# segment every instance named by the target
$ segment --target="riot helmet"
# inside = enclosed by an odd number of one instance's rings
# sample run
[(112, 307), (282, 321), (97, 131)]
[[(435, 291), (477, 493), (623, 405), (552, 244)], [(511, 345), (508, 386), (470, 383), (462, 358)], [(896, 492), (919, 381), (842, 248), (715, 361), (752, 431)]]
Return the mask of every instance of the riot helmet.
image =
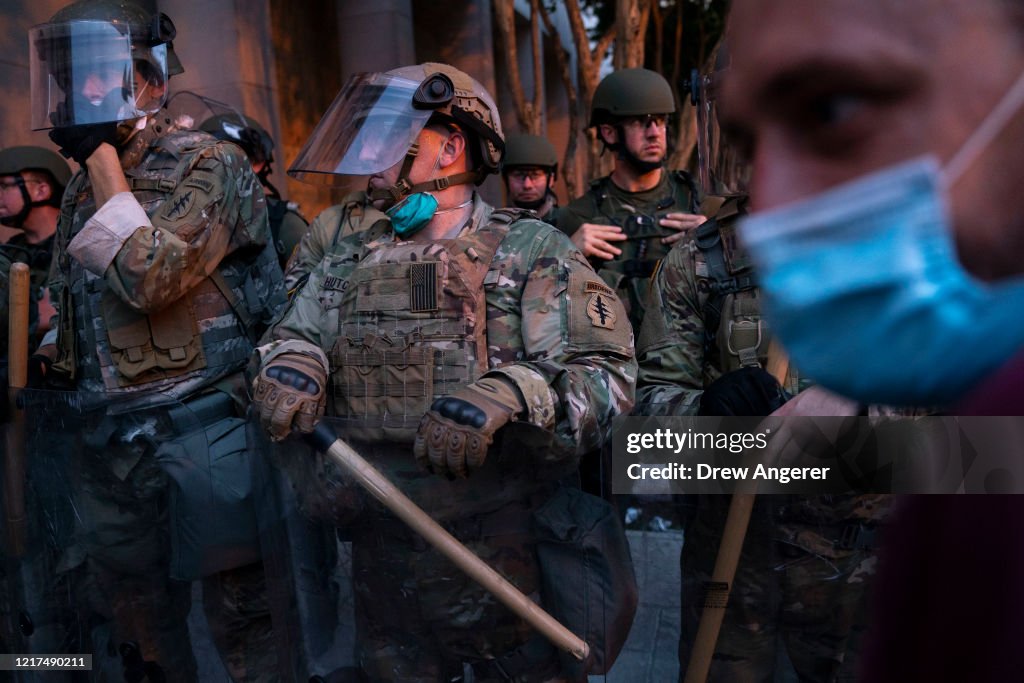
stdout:
[[(34, 146), (17, 146), (0, 150), (0, 176), (10, 176), (19, 188), (23, 201), (22, 209), (16, 214), (0, 217), (0, 224), (12, 227), (20, 228), (31, 211), (33, 207), (42, 205), (59, 206), (64, 188), (70, 179), (71, 171), (65, 160), (52, 150)], [(52, 188), (50, 198), (43, 202), (33, 202), (26, 186), (25, 172), (35, 172), (45, 174)]]
[(181, 73), (183, 69), (173, 49), (174, 25), (166, 14), (150, 11), (128, 0), (79, 0), (57, 12), (49, 21), (30, 29), (30, 71), (32, 90), (32, 128), (36, 130), (80, 125), (133, 120), (157, 111), (165, 102), (167, 76)]
[[(504, 139), (497, 107), (487, 90), (468, 74), (446, 64), (426, 63), (381, 73), (357, 74), (348, 80), (289, 169), (288, 174), (303, 181), (336, 182), (336, 176), (363, 176), (383, 172), (404, 159), (398, 182), (386, 190), (375, 190), (373, 198), (396, 202), (410, 193), (444, 189), (451, 185), (482, 182), (487, 174), (498, 172), (504, 151)], [(408, 172), (418, 151), (417, 138), (427, 123), (453, 124), (468, 134), (472, 171), (435, 179), (415, 186), (408, 180)]]
[[(243, 149), (253, 166), (263, 164), (256, 174), (261, 182), (270, 192), (272, 197), (280, 197), (279, 191), (270, 182), (268, 177), (272, 171), (274, 141), (268, 132), (259, 122), (241, 113), (230, 112), (216, 115), (206, 119), (198, 128), (220, 140), (233, 142)], [(208, 104), (213, 101), (204, 99)]]
[(215, 115), (207, 119), (200, 125), (199, 129), (212, 135), (218, 139), (233, 142), (242, 148), (253, 164), (263, 163), (269, 166), (273, 161), (273, 154), (274, 142), (267, 130), (257, 121), (243, 114), (228, 113)]

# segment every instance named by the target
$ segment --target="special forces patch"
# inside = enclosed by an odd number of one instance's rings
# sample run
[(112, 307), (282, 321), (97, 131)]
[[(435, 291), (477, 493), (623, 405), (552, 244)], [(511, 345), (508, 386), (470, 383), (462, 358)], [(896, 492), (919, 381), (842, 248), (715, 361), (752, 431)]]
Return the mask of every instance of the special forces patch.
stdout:
[(182, 217), (188, 213), (194, 203), (196, 193), (194, 189), (190, 189), (185, 192), (177, 196), (171, 198), (163, 212), (163, 218), (169, 221), (173, 221)]
[(587, 314), (594, 326), (609, 329), (614, 329), (617, 318), (607, 294), (600, 292), (592, 294), (587, 305)]

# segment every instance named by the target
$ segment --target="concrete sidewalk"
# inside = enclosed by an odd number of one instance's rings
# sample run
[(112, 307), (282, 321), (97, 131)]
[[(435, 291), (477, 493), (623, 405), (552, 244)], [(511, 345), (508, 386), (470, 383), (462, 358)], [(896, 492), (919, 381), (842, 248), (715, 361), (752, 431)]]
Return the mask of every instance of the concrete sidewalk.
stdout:
[(629, 637), (613, 668), (606, 676), (590, 676), (590, 681), (608, 681), (612, 683), (667, 683), (677, 681), (679, 673), (677, 654), (680, 622), (680, 576), (679, 559), (684, 535), (679, 531), (652, 532), (627, 530), (639, 589), (639, 606)]

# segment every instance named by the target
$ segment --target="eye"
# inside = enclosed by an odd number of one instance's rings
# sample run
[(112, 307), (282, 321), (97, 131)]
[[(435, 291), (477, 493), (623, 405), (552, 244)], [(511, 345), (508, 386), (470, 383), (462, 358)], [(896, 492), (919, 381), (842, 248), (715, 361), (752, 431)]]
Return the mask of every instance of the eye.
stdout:
[(864, 108), (865, 103), (861, 97), (848, 93), (820, 97), (810, 103), (810, 115), (819, 126), (838, 126), (849, 122)]
[(843, 89), (812, 94), (793, 100), (788, 112), (783, 112), (784, 120), (788, 121), (791, 135), (807, 148), (828, 156), (837, 156), (851, 153), (856, 146), (865, 142), (876, 132), (879, 99), (853, 90)]

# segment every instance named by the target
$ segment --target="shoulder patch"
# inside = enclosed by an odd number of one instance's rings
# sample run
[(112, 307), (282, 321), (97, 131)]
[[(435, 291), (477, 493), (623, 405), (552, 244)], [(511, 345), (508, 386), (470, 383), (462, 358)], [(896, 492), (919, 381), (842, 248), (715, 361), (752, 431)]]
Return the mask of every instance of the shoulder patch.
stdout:
[(196, 192), (194, 189), (189, 189), (182, 193), (169, 199), (162, 213), (163, 218), (169, 221), (173, 221), (187, 214), (194, 204)]
[(617, 321), (617, 316), (607, 294), (600, 292), (592, 294), (587, 304), (587, 314), (590, 319), (593, 326), (611, 330), (614, 329)]
[(195, 187), (207, 194), (212, 194), (214, 187), (214, 185), (212, 181), (206, 178), (200, 177), (196, 174), (193, 174), (185, 180), (184, 185), (187, 187)]
[(596, 292), (610, 295), (614, 293), (613, 290), (601, 281), (589, 280), (585, 283), (584, 291), (587, 295)]

